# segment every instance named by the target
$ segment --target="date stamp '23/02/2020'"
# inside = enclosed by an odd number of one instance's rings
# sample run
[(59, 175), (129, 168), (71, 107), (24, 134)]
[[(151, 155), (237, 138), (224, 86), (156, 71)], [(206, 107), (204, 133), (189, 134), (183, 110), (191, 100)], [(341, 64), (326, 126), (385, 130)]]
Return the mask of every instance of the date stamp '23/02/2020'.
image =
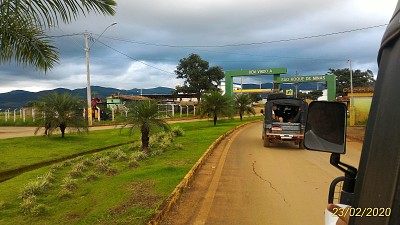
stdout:
[(334, 208), (333, 211), (332, 216), (335, 216), (344, 217), (348, 215), (351, 217), (386, 217), (390, 216), (391, 212), (391, 208), (375, 208), (371, 207), (363, 208), (357, 208), (348, 207), (344, 208)]

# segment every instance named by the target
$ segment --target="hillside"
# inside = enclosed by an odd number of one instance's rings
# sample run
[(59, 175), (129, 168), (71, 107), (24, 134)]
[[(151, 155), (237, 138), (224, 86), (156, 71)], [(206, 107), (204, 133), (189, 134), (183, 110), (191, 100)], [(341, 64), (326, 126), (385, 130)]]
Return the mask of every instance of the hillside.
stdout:
[[(69, 93), (73, 95), (81, 97), (82, 99), (86, 99), (86, 88), (72, 90), (61, 88), (56, 88), (58, 89), (39, 91), (41, 92), (32, 92), (20, 90), (17, 90), (5, 93), (0, 93), (0, 109), (3, 111), (8, 108), (14, 109), (15, 108), (19, 108), (25, 106), (30, 102), (34, 101), (44, 94), (51, 92), (65, 93)], [(139, 89), (123, 90), (112, 88), (108, 88), (96, 86), (92, 86), (91, 89), (92, 93), (92, 97), (104, 98), (113, 94), (119, 93), (126, 95), (138, 95), (142, 92), (143, 95), (150, 94), (170, 94), (175, 89), (163, 87), (152, 88), (150, 89)]]

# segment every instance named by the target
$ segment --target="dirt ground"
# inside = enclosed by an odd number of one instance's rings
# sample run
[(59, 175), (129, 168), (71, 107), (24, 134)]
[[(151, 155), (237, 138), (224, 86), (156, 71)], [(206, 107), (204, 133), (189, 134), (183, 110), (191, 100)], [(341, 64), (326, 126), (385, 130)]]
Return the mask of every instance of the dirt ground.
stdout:
[[(279, 224), (302, 225), (306, 224), (313, 225), (323, 224), (329, 184), (336, 177), (342, 175), (340, 171), (329, 165), (329, 154), (320, 152), (300, 150), (294, 145), (284, 143), (280, 144), (275, 144), (270, 148), (262, 148), (261, 131), (261, 122), (236, 131), (221, 143), (199, 171), (191, 185), (183, 194), (178, 204), (165, 218), (162, 225), (205, 224), (266, 224), (270, 225)], [(357, 166), (361, 151), (361, 142), (357, 141), (363, 133), (363, 129), (349, 129), (348, 152), (341, 158), (345, 162)]]

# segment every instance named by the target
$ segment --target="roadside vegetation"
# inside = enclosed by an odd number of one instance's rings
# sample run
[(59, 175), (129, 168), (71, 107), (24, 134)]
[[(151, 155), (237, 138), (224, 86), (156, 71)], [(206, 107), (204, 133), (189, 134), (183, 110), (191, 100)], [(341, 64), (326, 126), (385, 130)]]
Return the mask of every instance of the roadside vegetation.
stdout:
[(82, 115), (82, 108), (84, 108), (83, 102), (79, 101), (79, 98), (71, 95), (68, 93), (61, 94), (54, 92), (55, 93), (50, 93), (43, 96), (37, 101), (34, 104), (39, 114), (38, 118), (36, 122), (37, 126), (38, 126), (35, 132), (36, 135), (40, 129), (45, 128), (44, 135), (50, 135), (55, 131), (59, 129), (61, 133), (61, 137), (64, 138), (66, 129), (69, 128), (73, 129), (77, 132), (80, 133), (85, 131), (88, 132), (87, 123), (85, 119)]
[[(218, 126), (214, 126), (212, 121), (181, 123), (171, 125), (171, 131), (150, 135), (149, 144), (149, 154), (144, 154), (141, 150), (140, 134), (135, 133), (136, 140), (132, 143), (94, 153), (88, 154), (58, 162), (32, 171), (26, 172), (9, 180), (0, 183), (0, 224), (145, 224), (151, 216), (216, 138), (239, 124), (252, 120), (260, 119), (260, 117), (247, 117), (242, 120), (220, 120)], [(87, 152), (93, 149), (105, 147), (117, 143), (123, 143), (134, 138), (125, 130), (119, 135), (119, 129), (92, 131), (89, 135), (80, 135), (74, 134), (68, 135), (63, 139), (59, 137), (31, 137), (0, 140), (3, 167), (3, 171), (13, 168), (13, 164), (7, 162), (19, 162), (21, 166), (80, 153)], [(46, 150), (39, 152), (39, 146), (46, 146)], [(20, 160), (15, 159), (24, 155), (25, 159)], [(38, 147), (32, 147), (32, 142), (36, 143)]]
[(230, 118), (234, 116), (233, 109), (234, 111), (232, 98), (222, 94), (220, 91), (211, 91), (204, 93), (200, 103), (200, 115), (201, 117), (205, 117), (205, 116), (213, 118), (214, 126), (216, 126), (218, 118), (219, 117), (224, 117), (222, 116), (230, 117)]

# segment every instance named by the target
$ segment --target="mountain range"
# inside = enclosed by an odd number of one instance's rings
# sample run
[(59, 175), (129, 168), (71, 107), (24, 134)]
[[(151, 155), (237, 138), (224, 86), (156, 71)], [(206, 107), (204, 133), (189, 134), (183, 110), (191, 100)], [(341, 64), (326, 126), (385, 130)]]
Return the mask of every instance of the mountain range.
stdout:
[[(72, 90), (63, 88), (56, 88), (58, 89), (39, 91), (41, 92), (32, 92), (20, 90), (15, 90), (10, 92), (4, 93), (0, 93), (0, 109), (4, 110), (9, 108), (11, 109), (20, 108), (26, 106), (30, 102), (37, 100), (41, 96), (45, 94), (53, 92), (64, 93), (69, 93), (75, 96), (79, 96), (83, 99), (86, 99), (86, 88)], [(125, 95), (136, 95), (167, 94), (171, 94), (174, 89), (165, 87), (159, 87), (147, 89), (140, 89), (122, 90), (114, 88), (109, 88), (97, 86), (91, 86), (92, 97), (105, 98), (114, 94), (119, 93)]]
[[(41, 92), (32, 92), (20, 90), (15, 90), (10, 92), (4, 93), (0, 93), (0, 110), (20, 108), (26, 106), (30, 102), (37, 100), (41, 96), (48, 93), (52, 92), (65, 93), (69, 93), (75, 96), (78, 96), (86, 100), (86, 88), (76, 89), (72, 90), (63, 88), (56, 88), (58, 89), (39, 91)], [(137, 95), (166, 94), (170, 94), (175, 90), (167, 87), (159, 87), (147, 89), (140, 89), (136, 88), (129, 90), (124, 90), (113, 88), (109, 88), (97, 86), (92, 86), (91, 89), (92, 93), (92, 97), (105, 98), (112, 95), (117, 93), (125, 95)], [(321, 83), (319, 87), (312, 83), (301, 83), (298, 87), (299, 90), (318, 90), (325, 89), (325, 85)], [(243, 84), (243, 89), (254, 89), (265, 88), (267, 89), (272, 88), (272, 83), (262, 83), (260, 88), (260, 84)], [(281, 84), (281, 88), (284, 90), (291, 89), (295, 89), (295, 86), (292, 84)]]

